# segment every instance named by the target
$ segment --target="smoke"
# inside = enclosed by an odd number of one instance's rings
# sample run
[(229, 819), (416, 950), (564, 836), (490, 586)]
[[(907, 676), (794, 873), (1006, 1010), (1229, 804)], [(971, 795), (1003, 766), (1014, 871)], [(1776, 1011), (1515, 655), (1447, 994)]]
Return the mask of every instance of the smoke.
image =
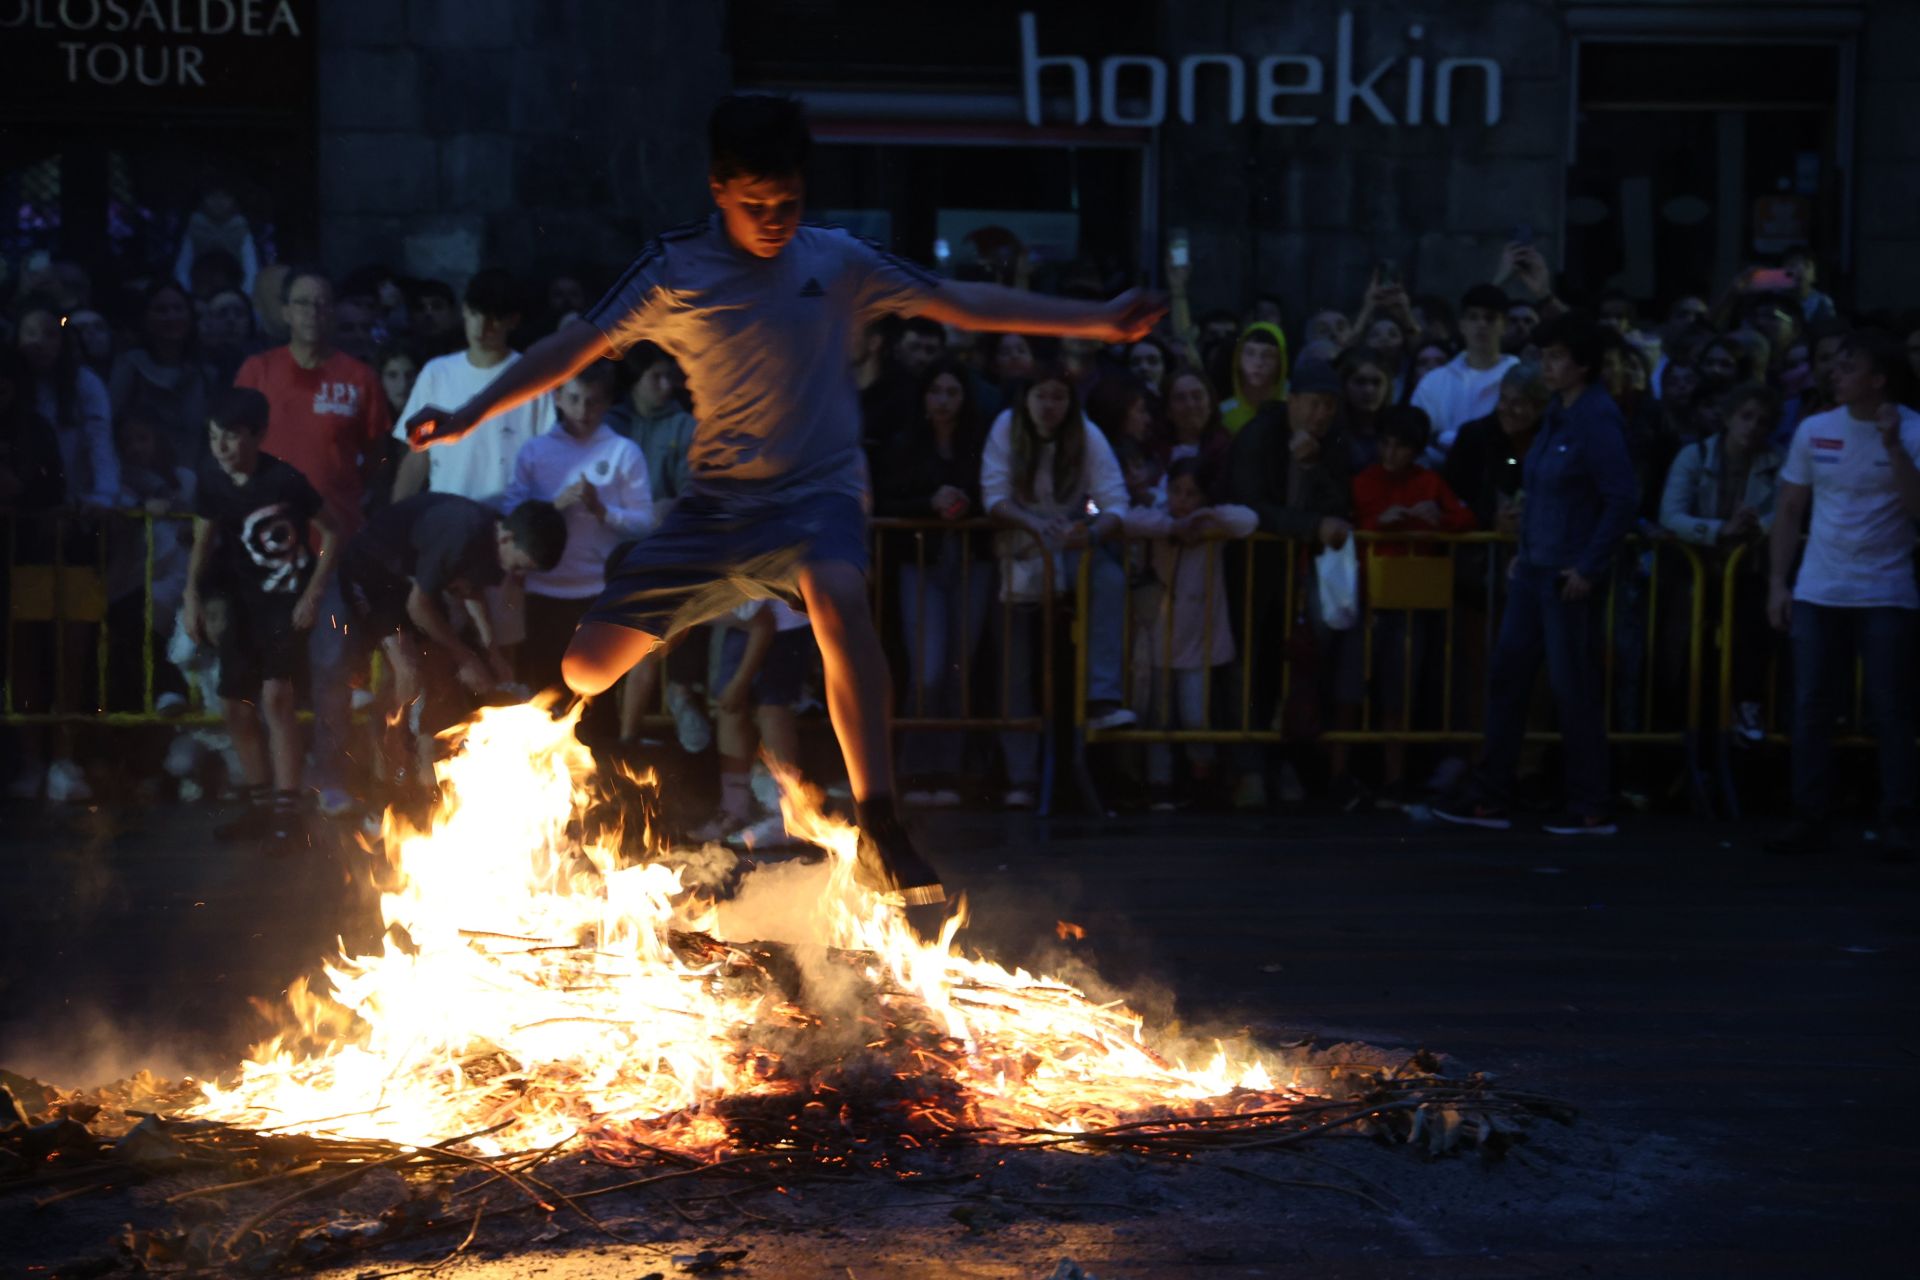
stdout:
[(14, 1023), (0, 1030), (0, 1068), (70, 1090), (99, 1088), (145, 1070), (160, 1079), (172, 1080), (220, 1069), (221, 1059), (210, 1059), (206, 1053), (192, 1054), (152, 1032), (126, 1031), (99, 1008), (83, 1006), (63, 1009), (59, 1015), (28, 1023)]

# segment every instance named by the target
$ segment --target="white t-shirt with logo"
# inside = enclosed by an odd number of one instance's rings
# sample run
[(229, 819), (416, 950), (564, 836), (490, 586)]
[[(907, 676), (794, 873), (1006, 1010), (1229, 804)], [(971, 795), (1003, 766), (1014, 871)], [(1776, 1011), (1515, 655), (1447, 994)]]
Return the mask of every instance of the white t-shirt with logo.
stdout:
[[(1780, 479), (1811, 488), (1812, 511), (1808, 541), (1794, 589), (1795, 601), (1834, 607), (1887, 607), (1920, 609), (1920, 594), (1914, 578), (1915, 522), (1901, 507), (1886, 446), (1876, 422), (1856, 420), (1844, 407), (1808, 417), (1796, 429)], [(1920, 462), (1920, 415), (1901, 407), (1900, 441), (1907, 454)]]
[(1469, 365), (1467, 355), (1463, 352), (1444, 365), (1429, 372), (1417, 383), (1411, 403), (1428, 413), (1432, 427), (1431, 440), (1422, 460), (1426, 466), (1437, 468), (1450, 450), (1461, 426), (1492, 412), (1497, 406), (1501, 384), (1507, 373), (1519, 363), (1514, 356), (1502, 356), (1488, 369), (1476, 370)]
[[(545, 431), (557, 415), (550, 392), (488, 419), (460, 440), (433, 446), (425, 452), (429, 463), (428, 490), (462, 495), (504, 511), (504, 493), (513, 479), (515, 461), (522, 447)], [(474, 367), (464, 350), (429, 360), (421, 371), (393, 433), (397, 439), (406, 440), (406, 422), (428, 405), (450, 410), (459, 408), (520, 359), (519, 354), (511, 351), (501, 363), (485, 369)]]

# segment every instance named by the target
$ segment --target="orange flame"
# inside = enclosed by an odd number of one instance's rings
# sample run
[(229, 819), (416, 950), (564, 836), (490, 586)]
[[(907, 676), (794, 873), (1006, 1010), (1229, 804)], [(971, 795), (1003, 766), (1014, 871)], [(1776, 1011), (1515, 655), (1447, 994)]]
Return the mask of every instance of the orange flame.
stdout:
[[(409, 830), (390, 813), (384, 825), (381, 909), (386, 930), (376, 951), (323, 963), (323, 984), (299, 980), (288, 989), (283, 1028), (226, 1082), (206, 1083), (194, 1114), (255, 1127), (426, 1144), (502, 1126), (472, 1145), (490, 1154), (644, 1131), (648, 1143), (711, 1155), (730, 1141), (717, 1102), (791, 1089), (766, 1043), (771, 1033), (803, 1034), (815, 1021), (774, 989), (737, 981), (727, 946), (687, 941), (718, 926), (716, 904), (686, 890), (681, 871), (656, 859), (623, 866), (617, 834), (595, 836), (578, 819), (590, 801), (591, 758), (572, 733), (579, 715), (527, 705), (487, 709), (451, 737), (455, 751), (436, 768), (443, 798), (427, 831)], [(824, 888), (806, 910), (807, 944), (849, 956), (874, 990), (876, 1019), (932, 1024), (955, 1051), (919, 1055), (952, 1075), (991, 1140), (1038, 1129), (1067, 1133), (1166, 1106), (1230, 1105), (1240, 1090), (1273, 1091), (1274, 1069), (1256, 1058), (1237, 1060), (1221, 1047), (1197, 1070), (1149, 1050), (1140, 1017), (1118, 1003), (1093, 1001), (1071, 984), (962, 954), (954, 945), (966, 906), (953, 910), (936, 943), (922, 944), (894, 908), (853, 882), (856, 830), (826, 814), (802, 785), (783, 777), (787, 829), (831, 854)]]

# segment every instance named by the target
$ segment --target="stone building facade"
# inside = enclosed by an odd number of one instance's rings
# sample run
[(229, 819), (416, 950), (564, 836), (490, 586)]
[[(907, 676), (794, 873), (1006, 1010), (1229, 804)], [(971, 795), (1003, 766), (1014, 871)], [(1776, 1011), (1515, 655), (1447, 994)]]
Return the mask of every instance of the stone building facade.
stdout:
[(372, 260), (457, 281), (486, 261), (534, 273), (617, 268), (647, 236), (705, 210), (703, 117), (714, 98), (733, 86), (776, 88), (808, 99), (820, 143), (810, 203), (918, 258), (954, 265), (981, 224), (1011, 227), (1040, 257), (1099, 259), (1108, 281), (1157, 273), (1173, 232), (1190, 243), (1200, 302), (1238, 307), (1257, 291), (1278, 294), (1296, 318), (1310, 305), (1351, 305), (1374, 263), (1390, 260), (1416, 287), (1449, 294), (1485, 274), (1516, 229), (1531, 234), (1579, 292), (1618, 286), (1657, 305), (1673, 290), (1717, 287), (1738, 266), (1793, 238), (1809, 240), (1826, 261), (1828, 285), (1866, 308), (1920, 303), (1920, 132), (1906, 124), (1920, 84), (1920, 3), (1910, 0), (1178, 0), (970, 0), (966, 5), (912, 7), (866, 0), (181, 0), (164, 28), (115, 30), (112, 15), (146, 9), (81, 0), (0, 0), (0, 36), (17, 71), (0, 90), (0, 197), (63, 208), (0, 246), (0, 260), (43, 244), (77, 257), (126, 248), (126, 208), (184, 210), (212, 172), (235, 177), (283, 256), (316, 253), (340, 269)]

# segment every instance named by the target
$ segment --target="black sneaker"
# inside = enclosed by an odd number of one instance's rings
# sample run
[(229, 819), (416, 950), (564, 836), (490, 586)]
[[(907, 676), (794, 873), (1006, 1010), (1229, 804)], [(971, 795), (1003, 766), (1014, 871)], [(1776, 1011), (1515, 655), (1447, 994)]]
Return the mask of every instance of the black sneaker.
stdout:
[(1542, 825), (1542, 830), (1549, 834), (1564, 836), (1611, 836), (1617, 834), (1618, 827), (1608, 816), (1593, 814), (1568, 814), (1563, 816), (1547, 820)]
[(946, 898), (939, 874), (916, 850), (903, 825), (895, 819), (873, 827), (862, 827), (853, 879), (863, 887), (911, 907), (936, 906), (945, 902)]
[(1450, 824), (1493, 830), (1509, 830), (1512, 824), (1508, 811), (1500, 806), (1474, 801), (1442, 801), (1433, 805), (1431, 810), (1434, 817)]
[(1824, 829), (1817, 824), (1802, 820), (1794, 820), (1778, 835), (1765, 841), (1761, 847), (1769, 855), (1797, 857), (1815, 855), (1824, 852), (1826, 844)]

